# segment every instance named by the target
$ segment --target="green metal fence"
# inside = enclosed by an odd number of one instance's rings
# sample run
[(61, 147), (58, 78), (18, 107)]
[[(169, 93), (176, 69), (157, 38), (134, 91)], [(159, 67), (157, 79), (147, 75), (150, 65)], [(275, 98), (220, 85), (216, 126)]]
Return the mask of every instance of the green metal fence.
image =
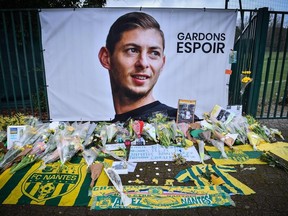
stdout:
[(43, 61), (40, 25), (37, 10), (0, 10), (0, 70), (1, 74), (0, 79), (0, 110), (1, 114), (11, 114), (16, 112), (20, 112), (38, 117), (43, 120), (49, 120), (46, 92)]
[[(266, 119), (271, 118), (288, 118), (288, 84), (287, 80), (288, 76), (287, 42), (288, 38), (288, 12), (284, 12), (268, 11), (268, 8), (262, 8), (255, 11), (250, 10), (242, 11), (242, 14), (246, 13), (245, 17), (247, 21), (246, 26), (241, 33), (235, 44), (234, 48), (237, 52), (237, 63), (232, 65), (232, 74), (229, 89), (229, 104), (242, 104), (244, 112), (258, 118)], [(243, 95), (239, 94), (243, 84), (241, 81), (241, 75), (242, 71), (251, 71), (251, 76), (253, 80), (247, 87)]]

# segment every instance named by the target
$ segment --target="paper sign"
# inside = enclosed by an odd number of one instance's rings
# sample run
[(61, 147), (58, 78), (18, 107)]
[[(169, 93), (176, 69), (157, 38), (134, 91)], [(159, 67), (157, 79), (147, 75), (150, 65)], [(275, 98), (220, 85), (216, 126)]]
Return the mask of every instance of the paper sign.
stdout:
[(143, 162), (164, 161), (173, 161), (173, 156), (179, 154), (183, 156), (186, 160), (187, 161), (193, 161), (200, 162), (200, 157), (195, 147), (193, 146), (186, 149), (181, 147), (172, 146), (166, 147), (164, 147), (158, 144), (154, 144), (156, 145), (136, 146), (131, 146), (129, 156), (129, 162)]
[(20, 139), (23, 135), (26, 128), (26, 126), (8, 126), (7, 131), (7, 149), (9, 149), (14, 145), (12, 144), (16, 141), (19, 141)]

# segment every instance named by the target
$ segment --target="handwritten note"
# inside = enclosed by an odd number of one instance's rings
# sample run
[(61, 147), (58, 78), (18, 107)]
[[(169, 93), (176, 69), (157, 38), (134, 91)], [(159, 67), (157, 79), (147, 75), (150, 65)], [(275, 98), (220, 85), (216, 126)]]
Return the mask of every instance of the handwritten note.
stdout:
[(131, 146), (129, 156), (129, 160), (127, 161), (134, 162), (142, 162), (163, 161), (173, 161), (173, 155), (176, 154), (181, 154), (186, 160), (187, 161), (191, 161), (200, 162), (200, 157), (195, 147), (193, 146), (186, 149), (181, 147), (171, 146), (167, 148), (157, 144), (153, 145), (137, 146)]

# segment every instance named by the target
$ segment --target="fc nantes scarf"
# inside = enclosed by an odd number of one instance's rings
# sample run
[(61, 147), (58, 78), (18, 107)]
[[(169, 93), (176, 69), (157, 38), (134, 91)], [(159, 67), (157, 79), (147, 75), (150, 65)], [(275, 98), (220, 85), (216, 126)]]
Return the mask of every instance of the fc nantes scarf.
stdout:
[[(200, 165), (194, 165), (190, 168), (181, 171), (177, 174), (175, 178), (178, 182), (182, 182), (193, 181), (198, 186), (210, 186), (216, 184), (220, 186), (222, 190), (231, 195), (239, 194), (242, 195), (248, 195), (256, 193), (247, 186), (236, 179), (227, 172), (236, 172), (235, 167), (229, 166), (219, 166), (207, 164), (202, 164)], [(213, 176), (216, 177), (217, 178), (213, 178)]]
[(288, 161), (288, 143), (280, 142), (276, 142), (278, 143), (268, 143), (262, 144), (258, 146), (258, 149), (264, 151), (270, 151), (272, 153), (285, 160)]
[[(33, 165), (28, 166), (20, 170), (13, 174), (10, 173), (10, 169), (8, 169), (0, 175), (0, 204), (31, 204), (57, 206), (86, 206), (90, 205), (90, 197), (88, 195), (89, 187), (91, 180), (90, 174), (87, 174), (87, 165), (82, 157), (75, 157), (61, 169), (61, 173), (59, 170), (60, 163), (56, 162), (51, 164), (47, 164), (45, 168), (42, 168), (42, 162), (38, 162)], [(96, 184), (97, 185), (100, 181), (102, 185), (108, 185), (109, 180), (106, 175), (101, 174)]]
[(115, 187), (107, 186), (102, 187), (94, 187), (92, 193), (93, 198), (94, 196), (94, 201), (90, 209), (96, 210), (113, 209), (178, 209), (202, 207), (211, 207), (222, 206), (235, 205), (231, 199), (229, 195), (216, 186), (205, 186), (201, 187), (197, 186), (131, 186), (123, 186), (123, 190), (128, 197), (132, 198), (132, 203), (125, 207), (122, 203), (121, 198), (118, 192)]
[(248, 145), (238, 145), (231, 149), (229, 147), (225, 146), (225, 153), (227, 154), (228, 158), (223, 158), (221, 157), (221, 153), (216, 147), (212, 146), (205, 146), (205, 149), (212, 158), (213, 162), (218, 165), (230, 165), (251, 164), (267, 164), (267, 163), (260, 160), (260, 157), (262, 153), (262, 151), (255, 151), (252, 146), (247, 144)]

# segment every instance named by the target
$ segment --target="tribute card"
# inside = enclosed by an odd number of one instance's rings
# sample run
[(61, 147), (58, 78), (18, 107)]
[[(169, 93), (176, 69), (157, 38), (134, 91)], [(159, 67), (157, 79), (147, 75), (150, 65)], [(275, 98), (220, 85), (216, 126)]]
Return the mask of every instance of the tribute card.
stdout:
[(189, 100), (179, 99), (178, 103), (177, 118), (177, 123), (189, 123), (189, 124), (194, 122), (194, 117), (196, 102), (196, 100)]

